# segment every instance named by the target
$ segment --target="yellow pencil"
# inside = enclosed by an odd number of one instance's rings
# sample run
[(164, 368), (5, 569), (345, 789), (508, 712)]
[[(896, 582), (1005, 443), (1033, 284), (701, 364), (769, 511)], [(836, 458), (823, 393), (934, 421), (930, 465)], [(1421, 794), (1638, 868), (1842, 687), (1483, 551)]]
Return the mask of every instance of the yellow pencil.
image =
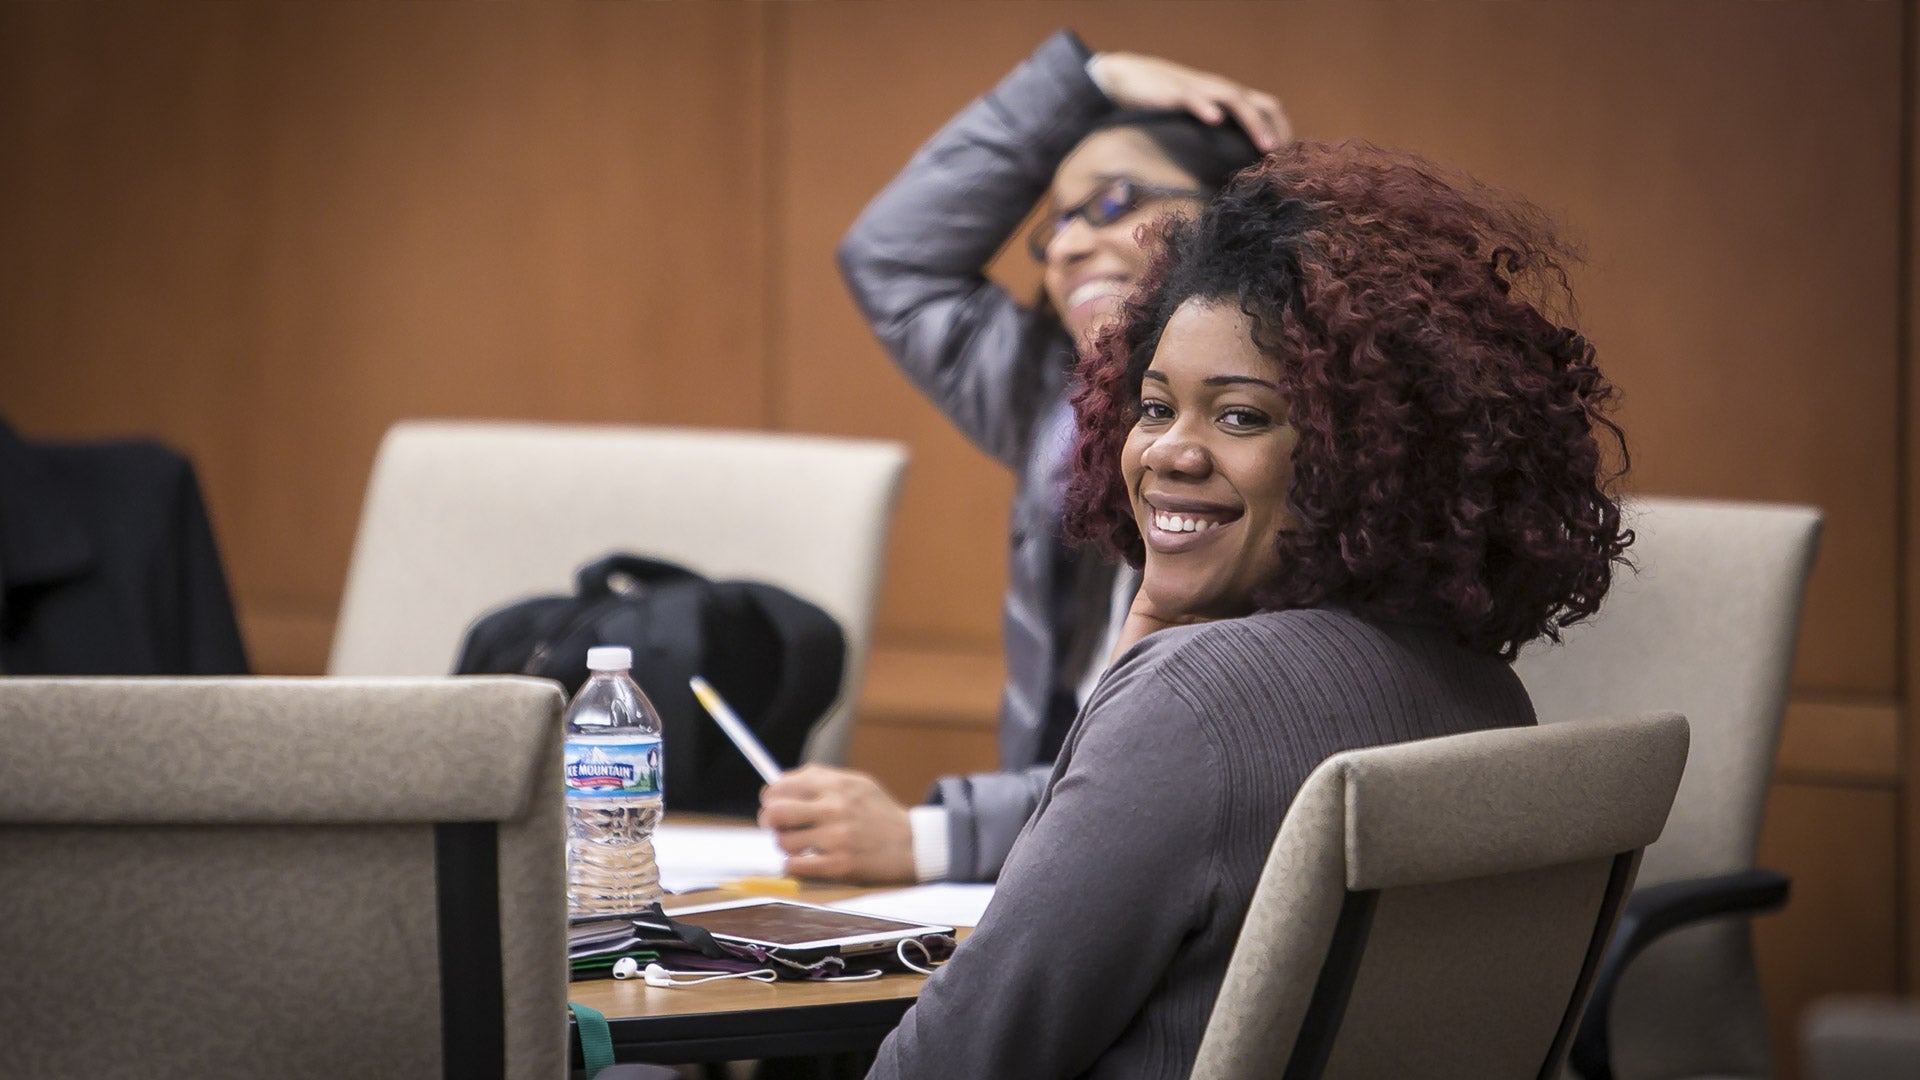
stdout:
[(690, 678), (689, 685), (702, 705), (766, 783), (771, 784), (781, 779), (782, 771), (776, 761), (714, 689), (701, 677), (697, 675)]

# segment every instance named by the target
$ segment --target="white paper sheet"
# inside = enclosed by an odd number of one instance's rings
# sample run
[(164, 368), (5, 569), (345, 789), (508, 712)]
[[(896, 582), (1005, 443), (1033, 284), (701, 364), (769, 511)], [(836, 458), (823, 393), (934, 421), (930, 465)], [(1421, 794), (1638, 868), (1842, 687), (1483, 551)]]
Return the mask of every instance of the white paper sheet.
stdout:
[(990, 884), (933, 883), (897, 890), (864, 894), (826, 905), (835, 908), (912, 922), (959, 927), (976, 927), (994, 893), (994, 886)]
[(706, 825), (677, 825), (664, 821), (655, 831), (653, 840), (663, 888), (670, 893), (681, 893), (717, 885), (748, 876), (779, 876), (784, 871), (784, 856), (775, 843), (771, 831), (748, 826)]

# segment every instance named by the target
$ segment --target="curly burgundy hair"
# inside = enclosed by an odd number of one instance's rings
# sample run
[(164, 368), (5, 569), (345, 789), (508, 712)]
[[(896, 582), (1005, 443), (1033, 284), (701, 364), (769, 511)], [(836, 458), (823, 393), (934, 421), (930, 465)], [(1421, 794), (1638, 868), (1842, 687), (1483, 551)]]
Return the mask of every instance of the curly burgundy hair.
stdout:
[[(1233, 304), (1250, 318), (1254, 345), (1277, 362), (1297, 434), (1289, 503), (1298, 525), (1277, 535), (1282, 570), (1255, 601), (1263, 608), (1302, 608), (1334, 601), (1377, 616), (1439, 623), (1470, 648), (1511, 658), (1523, 644), (1595, 613), (1632, 538), (1608, 489), (1626, 471), (1626, 448), (1609, 412), (1616, 392), (1596, 367), (1594, 347), (1550, 313), (1571, 308), (1564, 267), (1574, 258), (1538, 209), (1406, 153), (1354, 142), (1296, 143), (1243, 172), (1194, 221), (1165, 224), (1165, 251), (1094, 354), (1081, 364), (1073, 400), (1080, 431), (1069, 492), (1068, 528), (1078, 538), (1102, 541), (1138, 566), (1145, 552), (1120, 471), (1121, 450), (1136, 418), (1142, 380), (1171, 314), (1190, 301)], [(1617, 448), (1618, 468), (1610, 467), (1601, 440)]]

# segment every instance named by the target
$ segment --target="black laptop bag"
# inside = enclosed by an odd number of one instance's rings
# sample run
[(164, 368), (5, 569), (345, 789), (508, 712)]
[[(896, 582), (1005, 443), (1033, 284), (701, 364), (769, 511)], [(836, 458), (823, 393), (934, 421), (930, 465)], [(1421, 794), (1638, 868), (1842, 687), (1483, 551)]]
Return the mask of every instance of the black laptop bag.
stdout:
[(797, 765), (806, 736), (838, 698), (845, 661), (845, 637), (838, 623), (817, 606), (775, 586), (751, 581), (712, 581), (675, 563), (617, 552), (581, 568), (576, 577), (576, 595), (542, 597), (515, 602), (484, 615), (470, 628), (454, 672), (524, 674), (556, 679), (571, 696), (587, 678), (586, 651), (596, 645), (625, 645), (634, 651), (634, 678), (663, 717), (663, 789), (668, 809), (751, 814), (762, 781), (695, 699), (687, 680), (702, 674), (751, 728), (784, 769)]

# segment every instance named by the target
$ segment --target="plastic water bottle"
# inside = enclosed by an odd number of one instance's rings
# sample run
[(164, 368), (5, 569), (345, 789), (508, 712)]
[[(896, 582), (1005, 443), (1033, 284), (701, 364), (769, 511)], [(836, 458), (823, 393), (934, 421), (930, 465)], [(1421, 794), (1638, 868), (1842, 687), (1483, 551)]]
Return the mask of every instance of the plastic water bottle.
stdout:
[(627, 647), (601, 646), (588, 650), (589, 678), (573, 698), (566, 712), (564, 760), (568, 831), (567, 866), (569, 909), (571, 916), (621, 914), (636, 911), (662, 896), (651, 836), (662, 814), (661, 759), (661, 718), (654, 707), (630, 676), (633, 652)]

